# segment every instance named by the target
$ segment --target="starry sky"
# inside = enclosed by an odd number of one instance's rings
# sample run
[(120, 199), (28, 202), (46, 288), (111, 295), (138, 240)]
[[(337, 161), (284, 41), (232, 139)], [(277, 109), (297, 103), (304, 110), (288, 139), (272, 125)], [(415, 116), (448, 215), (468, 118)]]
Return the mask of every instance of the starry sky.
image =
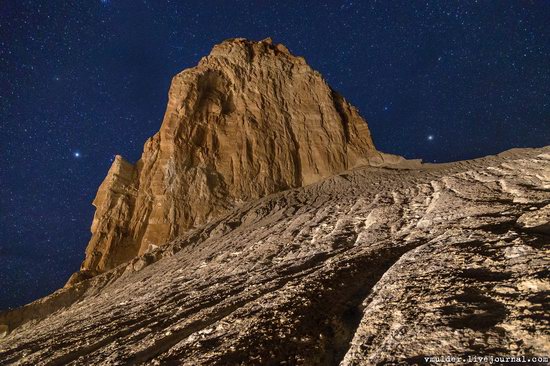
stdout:
[(0, 2), (0, 119), (2, 135), (0, 149), (0, 310), (21, 305), (48, 294), (62, 286), (71, 273), (79, 269), (90, 234), (89, 230), (94, 210), (90, 204), (116, 153), (134, 162), (140, 157), (144, 141), (158, 130), (165, 109), (170, 78), (185, 68), (194, 66), (215, 44), (227, 38), (242, 37), (258, 40), (268, 37), (286, 45), (294, 54), (304, 56), (310, 65), (322, 73), (331, 86), (353, 103), (367, 120), (379, 150), (432, 162), (443, 162), (483, 156), (514, 147), (536, 147), (550, 143), (550, 0), (435, 1), (203, 1), (119, 0), (55, 1), (5, 0)]

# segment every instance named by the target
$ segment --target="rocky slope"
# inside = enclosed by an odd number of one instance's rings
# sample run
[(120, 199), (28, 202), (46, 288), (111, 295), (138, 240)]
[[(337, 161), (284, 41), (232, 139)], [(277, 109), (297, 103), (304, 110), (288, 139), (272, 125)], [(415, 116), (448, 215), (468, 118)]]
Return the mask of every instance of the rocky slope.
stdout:
[(452, 355), (550, 355), (549, 293), (550, 243), (550, 147), (539, 149), (515, 150), (482, 159), (441, 165), (426, 165), (410, 170), (368, 167), (345, 172), (304, 187), (287, 190), (243, 205), (168, 243), (109, 271), (59, 291), (46, 298), (0, 316), (4, 336), (0, 341), (1, 364), (36, 365), (134, 364), (161, 365), (340, 365), (426, 364), (425, 356)]
[(174, 238), (245, 202), (287, 189), (307, 185), (342, 171), (366, 164), (377, 164), (387, 160), (398, 162), (400, 158), (378, 153), (374, 146), (366, 123), (354, 108), (328, 86), (319, 73), (310, 68), (302, 58), (291, 55), (283, 45), (276, 45), (269, 39), (259, 42), (233, 38), (215, 46), (210, 55), (202, 59), (196, 67), (181, 72), (172, 81), (167, 109), (160, 131), (146, 142), (141, 159), (134, 166), (117, 156), (94, 201), (96, 211), (92, 226), (92, 235), (80, 273), (75, 274), (69, 283), (75, 283), (94, 274), (108, 270)]

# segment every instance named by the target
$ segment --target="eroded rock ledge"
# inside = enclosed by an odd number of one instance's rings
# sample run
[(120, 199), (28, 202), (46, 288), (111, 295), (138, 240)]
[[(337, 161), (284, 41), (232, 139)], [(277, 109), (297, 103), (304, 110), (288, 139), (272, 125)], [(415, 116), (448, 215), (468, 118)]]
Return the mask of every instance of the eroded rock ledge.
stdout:
[(15, 311), (0, 315), (0, 322), (10, 333), (0, 340), (0, 359), (7, 364), (35, 365), (136, 364), (231, 365), (235, 364), (374, 365), (392, 362), (421, 363), (423, 356), (449, 354), (548, 355), (550, 351), (550, 327), (548, 322), (549, 264), (550, 147), (539, 149), (514, 150), (498, 155), (476, 160), (406, 170), (368, 167), (346, 172), (302, 188), (293, 189), (247, 203), (225, 215), (123, 265)]

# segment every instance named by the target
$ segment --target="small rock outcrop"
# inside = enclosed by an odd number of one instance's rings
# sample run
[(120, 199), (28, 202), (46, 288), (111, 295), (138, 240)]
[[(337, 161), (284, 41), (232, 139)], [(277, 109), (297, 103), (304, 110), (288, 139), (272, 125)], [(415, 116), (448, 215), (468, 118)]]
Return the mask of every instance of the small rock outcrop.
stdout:
[[(117, 156), (93, 203), (96, 209), (91, 230), (92, 234), (81, 270), (88, 274), (104, 272), (176, 237), (243, 203), (275, 192), (310, 184), (337, 173), (363, 165), (381, 163), (386, 159), (401, 160), (376, 151), (366, 123), (355, 109), (328, 86), (319, 73), (308, 66), (303, 58), (291, 55), (284, 45), (275, 44), (269, 39), (257, 43), (242, 39), (230, 39), (218, 45), (194, 67), (175, 76), (170, 89), (167, 109), (160, 131), (146, 142), (141, 159), (134, 165)], [(68, 283), (76, 283), (83, 275), (75, 274)]]

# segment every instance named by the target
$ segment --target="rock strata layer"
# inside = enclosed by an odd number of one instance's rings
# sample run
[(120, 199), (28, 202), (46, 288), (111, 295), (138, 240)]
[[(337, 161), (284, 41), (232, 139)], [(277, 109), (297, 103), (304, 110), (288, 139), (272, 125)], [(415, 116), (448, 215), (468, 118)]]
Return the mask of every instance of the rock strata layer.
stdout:
[(307, 185), (337, 173), (363, 165), (399, 161), (401, 158), (378, 153), (374, 147), (367, 124), (353, 107), (329, 87), (319, 73), (308, 66), (303, 58), (291, 55), (284, 45), (275, 44), (269, 39), (255, 43), (244, 39), (232, 39), (215, 46), (209, 56), (203, 58), (196, 67), (183, 71), (172, 79), (166, 113), (160, 131), (146, 142), (141, 159), (134, 165), (117, 156), (94, 201), (96, 211), (91, 229), (92, 233), (81, 272), (74, 275), (69, 284), (98, 273), (106, 271), (174, 238), (245, 202), (284, 190)]
[[(546, 356), (550, 354), (549, 296), (550, 240), (550, 147), (539, 149), (513, 150), (493, 157), (442, 165), (425, 165), (409, 170), (367, 167), (339, 174), (304, 187), (288, 190), (243, 205), (164, 245), (106, 272), (59, 291), (25, 307), (0, 315), (0, 359), (3, 364), (28, 365), (180, 365), (397, 365), (430, 364), (426, 356)], [(133, 168), (121, 166), (112, 183), (124, 185)]]

